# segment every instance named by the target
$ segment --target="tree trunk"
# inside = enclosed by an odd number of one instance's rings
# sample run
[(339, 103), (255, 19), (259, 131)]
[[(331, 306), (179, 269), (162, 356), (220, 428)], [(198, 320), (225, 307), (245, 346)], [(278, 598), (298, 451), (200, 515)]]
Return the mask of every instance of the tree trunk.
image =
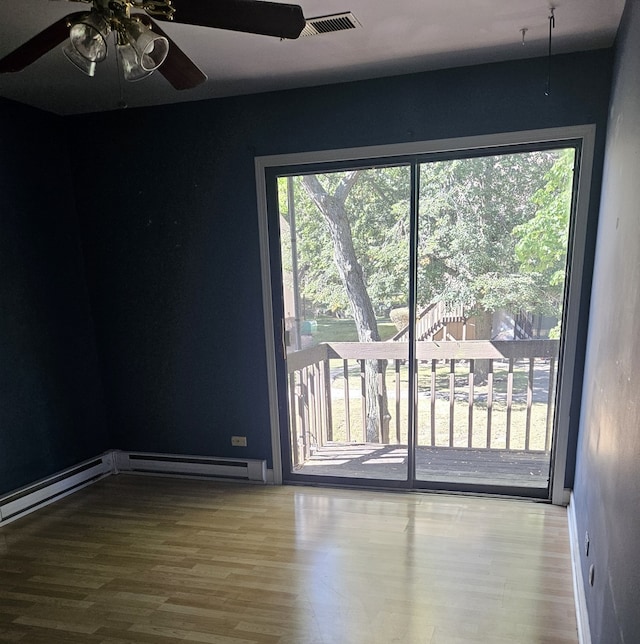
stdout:
[[(476, 320), (475, 331), (475, 340), (491, 340), (493, 313), (490, 311), (481, 310), (475, 316)], [(482, 384), (486, 383), (489, 370), (489, 359), (479, 359), (475, 361), (474, 380), (476, 384)]]
[[(353, 171), (346, 174), (336, 189), (335, 194), (329, 195), (315, 175), (302, 176), (302, 185), (321, 213), (329, 231), (333, 247), (334, 260), (350, 304), (360, 342), (380, 342), (374, 310), (366, 286), (363, 274), (354, 249), (350, 224), (346, 214), (345, 203), (351, 189), (357, 180), (359, 172)], [(365, 365), (366, 419), (365, 435), (368, 442), (389, 442), (389, 416), (386, 389), (386, 360), (366, 360)]]

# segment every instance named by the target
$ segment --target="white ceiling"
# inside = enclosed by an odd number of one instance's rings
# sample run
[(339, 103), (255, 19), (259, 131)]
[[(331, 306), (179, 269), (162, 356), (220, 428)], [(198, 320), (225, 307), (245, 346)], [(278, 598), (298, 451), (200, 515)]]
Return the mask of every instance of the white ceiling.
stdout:
[[(307, 18), (351, 11), (363, 27), (357, 29), (285, 41), (270, 37), (175, 24), (161, 24), (169, 36), (187, 53), (210, 78), (206, 83), (192, 90), (176, 92), (159, 73), (136, 83), (120, 82), (113, 52), (98, 66), (95, 78), (89, 78), (69, 64), (59, 46), (20, 73), (0, 75), (0, 95), (56, 113), (67, 114), (116, 109), (123, 103), (132, 107), (252, 93), (392, 75), (457, 66), (545, 55), (547, 51), (550, 5), (549, 0), (298, 0)], [(625, 0), (554, 0), (556, 22), (552, 44), (554, 54), (611, 46), (613, 42)], [(47, 0), (0, 0), (0, 59), (61, 17), (85, 7), (74, 2)], [(521, 28), (528, 29), (522, 46)]]

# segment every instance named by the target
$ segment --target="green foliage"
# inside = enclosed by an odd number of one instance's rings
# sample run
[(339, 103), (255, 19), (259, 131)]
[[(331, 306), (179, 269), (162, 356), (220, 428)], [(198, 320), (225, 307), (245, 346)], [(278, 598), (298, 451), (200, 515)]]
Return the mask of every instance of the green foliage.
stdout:
[[(571, 192), (573, 149), (487, 156), (423, 163), (420, 168), (418, 251), (418, 307), (436, 299), (464, 305), (468, 315), (502, 308), (557, 315), (562, 298)], [(377, 315), (388, 315), (391, 309), (406, 306), (408, 298), (410, 170), (408, 166), (362, 169), (345, 202), (354, 248), (363, 273), (368, 293)], [(326, 223), (302, 186), (300, 177), (294, 177), (294, 186), (300, 286), (302, 296), (320, 310), (332, 313), (350, 314), (349, 302), (334, 261), (332, 245)], [(318, 179), (329, 194), (333, 194), (346, 172), (318, 174)], [(286, 196), (286, 179), (281, 179), (279, 199), (283, 218), (289, 220)], [(283, 238), (283, 250), (290, 243)]]
[(515, 254), (515, 242), (511, 231), (535, 216), (534, 195), (543, 188), (545, 176), (555, 162), (557, 152), (532, 152), (443, 161), (421, 165), (419, 252), (419, 293), (423, 302), (438, 299), (465, 305), (468, 314), (499, 309), (531, 308), (539, 296), (539, 286), (530, 276), (521, 274)]
[(495, 272), (484, 274), (473, 279), (472, 283), (474, 291), (483, 310), (490, 311), (501, 309), (512, 311), (518, 311), (522, 309), (530, 310), (539, 302), (542, 295), (538, 286), (531, 278), (531, 276), (514, 273), (504, 275)]
[(515, 253), (522, 272), (530, 277), (545, 294), (544, 307), (546, 313), (559, 315), (563, 295), (566, 258), (566, 249), (571, 207), (574, 154), (573, 148), (561, 151), (557, 159), (545, 176), (546, 184), (534, 194), (532, 201), (537, 209), (534, 217), (513, 229), (513, 235), (516, 240)]
[[(351, 190), (346, 204), (354, 247), (363, 272), (369, 295), (377, 314), (384, 315), (394, 306), (406, 303), (408, 287), (409, 235), (409, 171), (407, 167), (392, 167), (359, 171), (358, 181)], [(294, 179), (296, 225), (299, 262), (298, 269), (302, 295), (320, 310), (348, 315), (350, 308), (333, 256), (333, 248), (327, 226), (302, 186), (301, 176)], [(320, 181), (329, 194), (333, 194), (345, 171), (318, 175)], [(279, 187), (281, 210), (288, 221), (287, 209), (281, 204), (286, 203), (286, 179), (281, 179)], [(288, 257), (285, 266), (285, 270), (291, 265)], [(283, 246), (283, 256), (288, 254)]]

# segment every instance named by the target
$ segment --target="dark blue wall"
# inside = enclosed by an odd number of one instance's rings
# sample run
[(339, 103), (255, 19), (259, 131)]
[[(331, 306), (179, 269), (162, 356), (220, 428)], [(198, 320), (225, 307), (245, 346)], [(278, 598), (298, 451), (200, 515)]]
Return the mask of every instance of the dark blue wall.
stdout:
[[(87, 165), (83, 160), (77, 166), (82, 232), (87, 251), (90, 291), (105, 368), (104, 376), (115, 448), (220, 455), (238, 455), (230, 446), (231, 434), (247, 435), (249, 446), (244, 455), (271, 459), (254, 167), (254, 156), (261, 155), (455, 137), (591, 123), (598, 124), (597, 152), (582, 316), (588, 314), (590, 259), (595, 241), (599, 184), (610, 83), (611, 52), (599, 51), (553, 58), (552, 96), (545, 97), (546, 60), (538, 59), (456, 69), (338, 85), (75, 118), (75, 126), (101, 132), (100, 154)], [(578, 413), (574, 413), (570, 442), (575, 447)], [(572, 483), (573, 460), (571, 455), (566, 482)], [(577, 410), (581, 394), (578, 377), (575, 398)], [(581, 374), (583, 351), (579, 351), (578, 369)]]
[(618, 38), (607, 146), (593, 290), (578, 460), (574, 495), (579, 544), (588, 530), (591, 545), (588, 557), (582, 552), (582, 570), (586, 581), (590, 565), (595, 565), (594, 587), (585, 582), (593, 644), (640, 643), (640, 573), (637, 550), (640, 537), (640, 398), (638, 384), (640, 368), (640, 8), (640, 0), (628, 0)]
[(109, 448), (93, 331), (90, 316), (62, 119), (19, 105), (0, 101), (0, 493), (9, 491), (92, 457)]

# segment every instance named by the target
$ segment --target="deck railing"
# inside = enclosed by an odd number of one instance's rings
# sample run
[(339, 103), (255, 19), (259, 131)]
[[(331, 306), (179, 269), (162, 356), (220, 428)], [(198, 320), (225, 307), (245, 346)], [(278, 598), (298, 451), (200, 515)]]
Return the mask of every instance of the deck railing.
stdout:
[[(557, 362), (559, 344), (557, 340), (521, 340), (517, 341), (476, 341), (420, 342), (416, 343), (417, 389), (415, 398), (415, 415), (418, 427), (416, 444), (425, 446), (482, 448), (492, 450), (550, 451)], [(289, 354), (287, 360), (289, 385), (290, 431), (293, 465), (299, 465), (310, 457), (314, 449), (328, 444), (366, 442), (366, 408), (365, 363), (374, 360), (386, 361), (385, 375), (380, 377), (378, 397), (386, 390), (388, 412), (390, 416), (389, 443), (408, 444), (408, 344), (401, 342), (360, 343), (354, 342), (330, 342)]]

